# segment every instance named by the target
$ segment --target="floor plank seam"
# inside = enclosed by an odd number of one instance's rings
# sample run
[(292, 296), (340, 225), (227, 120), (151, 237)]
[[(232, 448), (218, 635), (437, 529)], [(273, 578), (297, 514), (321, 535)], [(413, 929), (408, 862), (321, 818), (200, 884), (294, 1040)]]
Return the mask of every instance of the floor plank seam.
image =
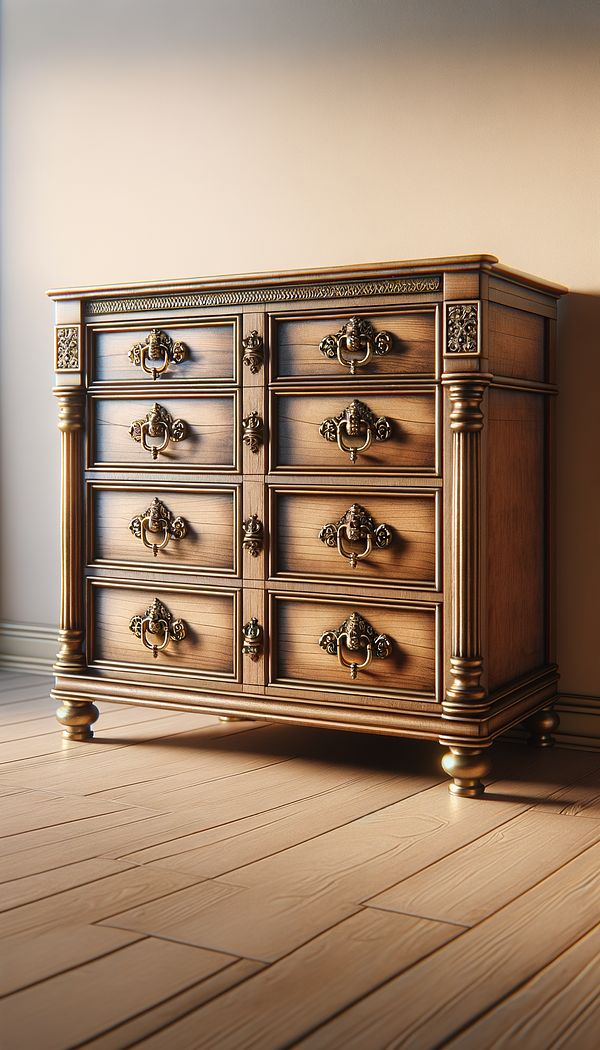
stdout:
[[(51, 974), (29, 982), (7, 993), (0, 993), (0, 1000), (7, 999), (11, 996), (28, 990), (67, 973), (77, 971), (83, 965), (79, 962), (72, 965), (51, 973)], [(102, 951), (90, 958), (86, 958), (85, 965), (110, 956), (115, 954), (122, 950), (123, 944), (104, 951)], [(132, 931), (132, 938), (136, 938), (130, 943), (138, 943), (142, 941), (149, 940), (151, 936), (144, 934), (136, 934)], [(24, 934), (23, 939), (31, 939), (33, 948), (35, 944), (36, 927)]]

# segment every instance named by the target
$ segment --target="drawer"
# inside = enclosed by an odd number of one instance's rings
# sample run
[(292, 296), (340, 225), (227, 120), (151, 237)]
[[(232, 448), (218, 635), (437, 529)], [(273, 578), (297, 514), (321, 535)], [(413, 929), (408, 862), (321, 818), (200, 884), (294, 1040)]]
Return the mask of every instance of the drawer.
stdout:
[[(175, 588), (160, 584), (139, 586), (114, 581), (88, 580), (88, 662), (92, 665), (116, 665), (144, 668), (148, 671), (232, 680), (237, 680), (239, 623), (239, 592)], [(157, 645), (156, 656), (150, 646)]]
[(270, 450), (272, 471), (323, 473), (435, 473), (438, 460), (436, 436), (437, 395), (434, 388), (401, 392), (366, 389), (356, 392), (337, 388), (334, 392), (309, 391), (304, 393), (271, 390), (271, 419), (274, 434)]
[(225, 393), (193, 394), (186, 397), (166, 397), (155, 403), (150, 398), (93, 397), (89, 399), (91, 445), (89, 455), (89, 466), (162, 469), (166, 467), (194, 470), (236, 470), (238, 466), (237, 412), (237, 391)]
[(87, 483), (89, 535), (88, 560), (90, 564), (108, 564), (149, 569), (221, 574), (238, 574), (238, 552), (239, 488), (231, 487), (210, 488), (121, 485), (114, 483)]
[(271, 555), (270, 572), (273, 577), (326, 578), (345, 584), (364, 582), (431, 589), (438, 587), (437, 549), (436, 536), (439, 513), (439, 494), (400, 491), (358, 490), (354, 489), (271, 489)]
[[(407, 693), (434, 699), (436, 691), (436, 654), (439, 615), (437, 605), (375, 603), (362, 600), (348, 601), (285, 594), (272, 596), (270, 619), (272, 640), (271, 684), (285, 686), (295, 684), (309, 688), (334, 687), (348, 693), (401, 695)], [(357, 668), (353, 678), (350, 663), (363, 664), (371, 651), (367, 666)], [(356, 637), (358, 648), (352, 652), (347, 645)], [(340, 646), (344, 667), (340, 662), (338, 651)]]
[(226, 318), (190, 324), (167, 324), (163, 321), (151, 322), (144, 327), (130, 326), (90, 329), (89, 336), (91, 347), (91, 375), (94, 381), (109, 382), (143, 382), (158, 389), (174, 380), (232, 381), (236, 379), (238, 352), (238, 318)]
[(434, 375), (436, 358), (436, 314), (434, 309), (420, 310), (411, 309), (392, 313), (363, 311), (358, 315), (334, 313), (272, 317), (270, 321), (270, 345), (272, 349), (271, 379), (288, 379), (293, 377), (333, 379), (356, 376)]

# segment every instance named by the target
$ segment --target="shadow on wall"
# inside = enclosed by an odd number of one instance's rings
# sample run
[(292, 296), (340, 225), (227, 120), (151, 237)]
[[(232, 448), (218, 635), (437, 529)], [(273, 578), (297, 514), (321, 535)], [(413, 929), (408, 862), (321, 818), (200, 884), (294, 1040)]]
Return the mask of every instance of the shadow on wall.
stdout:
[(599, 695), (598, 642), (598, 595), (600, 591), (600, 557), (599, 546), (600, 494), (600, 295), (573, 292), (559, 303), (558, 344), (558, 482), (557, 486), (558, 562), (558, 630), (561, 692)]

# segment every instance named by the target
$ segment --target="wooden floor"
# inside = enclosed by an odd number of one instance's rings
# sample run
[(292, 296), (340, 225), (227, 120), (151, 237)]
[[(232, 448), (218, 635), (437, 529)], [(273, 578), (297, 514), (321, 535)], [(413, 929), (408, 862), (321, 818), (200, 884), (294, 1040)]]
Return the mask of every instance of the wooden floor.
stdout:
[(571, 750), (532, 751), (519, 743), (497, 745), (487, 800), (455, 799), (448, 792), (437, 745), (249, 722), (220, 723), (215, 717), (104, 705), (93, 743), (65, 743), (53, 718), (48, 679), (3, 672), (0, 677), (0, 936), (0, 1045), (3, 1050), (63, 1050), (67, 1047), (238, 1050), (292, 1047), (368, 1050), (396, 1047), (484, 1050), (489, 1047), (594, 1050), (600, 1045), (599, 949), (600, 933), (600, 754)]

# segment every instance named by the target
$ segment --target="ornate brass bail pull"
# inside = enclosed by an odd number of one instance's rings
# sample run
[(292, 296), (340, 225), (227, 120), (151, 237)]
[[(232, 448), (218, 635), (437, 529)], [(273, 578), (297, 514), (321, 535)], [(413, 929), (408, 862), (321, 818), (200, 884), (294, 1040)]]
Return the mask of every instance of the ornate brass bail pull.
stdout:
[[(129, 626), (130, 631), (141, 640), (144, 647), (152, 651), (154, 659), (158, 657), (158, 653), (166, 648), (171, 641), (178, 642), (186, 637), (186, 628), (182, 620), (174, 619), (170, 610), (156, 597), (143, 616), (137, 615), (131, 618)], [(154, 642), (150, 638), (161, 638), (160, 642)]]
[[(320, 433), (323, 438), (329, 441), (336, 441), (341, 451), (348, 454), (352, 463), (355, 463), (358, 455), (368, 450), (373, 440), (380, 441), (388, 440), (391, 434), (391, 425), (388, 419), (384, 416), (377, 418), (367, 405), (358, 400), (353, 400), (347, 408), (336, 417), (328, 417), (320, 424)], [(343, 434), (351, 440), (362, 438), (362, 445), (348, 444), (344, 441)]]
[[(128, 527), (136, 538), (141, 539), (144, 546), (152, 550), (155, 558), (158, 552), (166, 547), (171, 539), (176, 540), (182, 539), (187, 534), (187, 525), (183, 518), (179, 517), (174, 518), (171, 511), (156, 496), (144, 514), (133, 518)], [(161, 542), (150, 540), (149, 536), (155, 537), (162, 534)]]
[(128, 355), (132, 364), (139, 366), (155, 380), (172, 364), (179, 364), (187, 357), (187, 349), (183, 343), (173, 341), (167, 333), (158, 329), (153, 329), (144, 341), (133, 345), (129, 351)]
[(354, 316), (335, 334), (328, 334), (321, 342), (319, 348), (322, 354), (330, 359), (337, 358), (340, 364), (349, 368), (350, 374), (355, 375), (356, 368), (366, 366), (373, 355), (382, 356), (390, 352), (392, 341), (391, 335), (384, 331), (377, 334), (368, 320)]
[[(385, 634), (376, 635), (375, 630), (368, 621), (354, 611), (337, 630), (325, 632), (319, 639), (319, 644), (329, 655), (337, 655), (340, 665), (344, 668), (349, 669), (351, 679), (356, 679), (358, 671), (364, 669), (370, 664), (373, 657), (381, 659), (387, 658), (391, 654), (392, 648), (392, 640)], [(349, 654), (364, 653), (364, 657), (360, 660), (347, 660), (344, 651), (344, 646)]]
[[(145, 419), (134, 420), (129, 429), (132, 439), (141, 443), (143, 449), (151, 453), (154, 460), (167, 448), (169, 441), (178, 442), (184, 439), (187, 435), (187, 427), (184, 421), (180, 419), (173, 419), (166, 409), (155, 402)], [(159, 445), (149, 444), (147, 438), (163, 438)]]
[[(374, 546), (378, 548), (385, 548), (390, 545), (392, 538), (392, 530), (387, 524), (383, 523), (376, 527), (373, 519), (361, 505), (353, 504), (336, 524), (329, 523), (320, 528), (319, 539), (329, 547), (336, 547), (340, 555), (349, 561), (351, 568), (355, 568), (358, 561), (367, 557), (371, 552)], [(344, 535), (349, 543), (363, 543), (362, 551), (344, 548)]]

